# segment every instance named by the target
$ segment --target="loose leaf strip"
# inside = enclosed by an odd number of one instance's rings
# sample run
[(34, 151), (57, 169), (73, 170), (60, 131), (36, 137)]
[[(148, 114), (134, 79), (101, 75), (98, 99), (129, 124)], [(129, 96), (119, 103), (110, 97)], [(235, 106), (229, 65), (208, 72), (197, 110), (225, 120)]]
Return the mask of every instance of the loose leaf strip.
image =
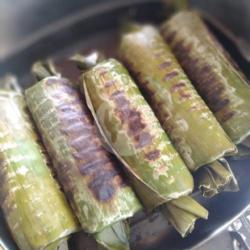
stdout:
[(132, 185), (136, 191), (137, 194), (143, 204), (148, 210), (152, 210), (155, 207), (161, 204), (166, 202), (166, 199), (160, 195), (154, 190), (135, 173), (130, 167), (127, 163), (112, 146), (112, 145), (107, 138), (104, 131), (101, 126), (99, 122), (94, 109), (90, 98), (88, 92), (87, 88), (84, 81), (83, 82), (83, 90), (87, 105), (91, 112), (95, 120), (95, 122), (105, 142), (120, 161), (123, 165), (125, 167), (125, 171), (126, 173), (129, 177)]
[(61, 76), (61, 74), (57, 71), (55, 66), (53, 62), (54, 61), (49, 60), (47, 61), (38, 61), (33, 64), (32, 67), (31, 71), (33, 76), (35, 77), (36, 81), (38, 81), (42, 80), (47, 77), (52, 76), (62, 77)]
[(140, 204), (132, 190), (124, 181), (119, 170), (119, 163), (104, 149), (93, 122), (91, 115), (87, 109), (75, 86), (66, 79), (58, 77), (47, 77), (26, 91), (26, 99), (30, 110), (41, 134), (45, 145), (54, 163), (58, 178), (85, 232), (94, 233), (101, 231), (106, 227), (114, 223), (132, 216), (142, 208)]
[(217, 161), (210, 164), (209, 165), (204, 167), (200, 173), (198, 173), (198, 185), (204, 197), (212, 197), (222, 191), (237, 192), (239, 189), (237, 181), (228, 163), (225, 159), (221, 159)]
[(83, 231), (73, 235), (70, 241), (70, 245), (74, 250), (76, 249), (87, 250), (91, 249), (94, 250), (101, 250), (105, 249), (112, 250), (129, 250), (129, 226), (128, 224), (125, 220), (124, 222), (120, 222), (116, 223), (115, 224), (104, 229), (100, 232), (92, 235), (85, 233)]
[[(139, 25), (134, 24), (121, 35), (120, 52), (121, 57), (137, 80), (137, 83), (146, 97), (172, 142), (184, 160), (187, 166), (193, 171), (204, 165), (214, 161), (228, 153), (236, 151), (235, 147), (213, 115), (194, 88), (156, 28), (150, 25)], [(218, 142), (215, 145), (214, 141)]]
[(208, 217), (208, 211), (192, 198), (190, 196), (186, 196), (180, 198), (176, 200), (171, 201), (167, 203), (161, 207), (161, 211), (166, 217), (174, 227), (181, 235), (183, 237), (185, 237), (194, 230), (195, 224), (197, 220), (198, 219), (202, 218), (203, 219), (207, 219)]
[(117, 250), (128, 250), (130, 249), (129, 244), (129, 237), (130, 231), (128, 223), (124, 221), (125, 222), (120, 222), (116, 223), (109, 227), (105, 228), (102, 232), (95, 234), (95, 240), (99, 243), (100, 247), (99, 246), (100, 249)]
[(162, 33), (166, 41), (174, 52), (177, 58), (199, 93), (205, 101), (234, 143), (238, 144), (245, 140), (250, 134), (250, 88), (242, 74), (229, 56), (209, 31), (196, 12), (188, 11), (184, 11), (178, 13), (163, 24), (162, 29)]
[[(126, 71), (120, 63), (113, 59), (108, 59), (99, 64), (84, 74), (84, 81), (82, 82), (87, 104), (95, 119), (101, 133), (116, 155), (123, 163), (130, 177), (133, 176), (133, 181), (143, 188), (138, 188), (137, 184), (134, 187), (143, 203), (149, 195), (145, 195), (145, 188), (152, 193), (151, 197), (154, 197), (156, 204), (150, 204), (154, 207), (165, 201), (179, 197), (188, 194), (192, 188), (192, 179), (190, 175), (183, 165), (183, 163), (171, 145), (166, 135), (160, 127), (157, 120)], [(147, 150), (147, 140), (137, 142), (130, 138), (134, 135), (126, 130), (134, 126), (140, 126), (141, 123), (143, 128), (140, 133), (151, 134), (149, 138), (153, 141)], [(158, 169), (160, 161), (164, 167), (159, 173), (160, 181), (152, 174)], [(129, 116), (133, 114), (136, 121), (130, 124)], [(157, 152), (152, 157), (147, 154), (151, 152)], [(105, 117), (105, 112), (109, 113), (109, 117)], [(110, 102), (114, 96), (116, 101)], [(121, 124), (120, 118), (125, 118)], [(171, 165), (171, 171), (166, 167)], [(125, 117), (118, 116), (125, 113)], [(147, 161), (146, 155), (151, 158)], [(116, 137), (116, 141), (111, 140)], [(145, 139), (142, 135), (141, 139)], [(142, 166), (144, 170), (141, 172)], [(141, 190), (143, 194), (139, 194)], [(156, 201), (160, 198), (160, 202)], [(122, 104), (119, 107), (118, 103)], [(144, 175), (148, 172), (147, 176)], [(175, 174), (177, 170), (178, 174)]]
[(78, 227), (72, 212), (52, 175), (46, 161), (42, 146), (38, 143), (38, 139), (27, 113), (26, 107), (23, 96), (17, 92), (0, 90), (0, 114), (1, 118), (0, 125), (0, 181), (0, 202), (8, 225), (13, 237), (20, 249), (25, 250), (44, 248), (51, 243), (76, 231)]

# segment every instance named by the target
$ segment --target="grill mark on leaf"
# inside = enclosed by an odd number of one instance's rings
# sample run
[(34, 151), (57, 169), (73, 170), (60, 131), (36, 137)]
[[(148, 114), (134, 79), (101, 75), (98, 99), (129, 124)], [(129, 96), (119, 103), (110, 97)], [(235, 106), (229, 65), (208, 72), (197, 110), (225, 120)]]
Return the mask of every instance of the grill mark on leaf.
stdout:
[(171, 66), (172, 62), (169, 60), (170, 61), (165, 61), (160, 64), (159, 67), (160, 70), (163, 70)]
[(109, 201), (111, 196), (112, 198), (115, 194), (114, 186), (109, 183), (102, 183), (104, 182), (99, 183), (97, 182), (99, 178), (94, 178), (92, 182), (88, 185), (91, 190), (93, 190), (93, 192), (97, 200), (105, 201)]
[(99, 75), (102, 77), (106, 76), (104, 75), (108, 73), (108, 70), (104, 69), (100, 69)]
[(148, 145), (151, 144), (152, 140), (152, 136), (147, 132), (141, 132), (140, 134), (135, 136), (135, 140), (137, 141), (137, 148), (143, 148), (143, 147)]
[(180, 89), (186, 86), (185, 82), (181, 82), (174, 84), (171, 88), (171, 92), (176, 92)]
[(173, 47), (173, 50), (178, 51), (178, 55), (179, 53), (182, 57), (186, 57), (187, 54), (191, 51), (192, 47), (192, 45), (188, 44), (190, 45), (185, 45), (184, 40), (180, 40), (176, 42)]
[(102, 152), (103, 148), (99, 146), (96, 145), (92, 146), (94, 145), (90, 145), (86, 146), (80, 150), (76, 150), (76, 151), (72, 153), (75, 158), (79, 160), (85, 160), (88, 155), (86, 155), (91, 153), (92, 154), (91, 158), (92, 156), (96, 156), (95, 154), (99, 152)]
[(77, 89), (74, 88), (69, 86), (64, 86), (62, 89), (62, 91), (66, 92), (67, 94), (74, 95), (78, 95)]
[(157, 93), (153, 90), (152, 90), (148, 81), (145, 81), (142, 85), (142, 89), (144, 90), (145, 94), (147, 97), (151, 97)]
[(166, 39), (168, 43), (172, 43), (177, 34), (177, 32), (176, 31), (172, 31), (167, 35)]
[(214, 97), (214, 101), (213, 108), (214, 112), (217, 112), (221, 110), (225, 107), (228, 106), (229, 102), (230, 103), (229, 99), (226, 99), (218, 101), (217, 97)]
[(58, 79), (54, 78), (49, 78), (47, 79), (46, 80), (46, 84), (49, 85), (58, 84)]
[(110, 160), (108, 159), (95, 159), (93, 160), (89, 161), (91, 162), (85, 162), (87, 163), (83, 164), (79, 167), (80, 171), (83, 175), (92, 175), (96, 173), (96, 172), (101, 170), (106, 164), (110, 163)]
[(168, 81), (172, 79), (178, 75), (178, 72), (177, 71), (173, 71), (171, 72), (166, 74), (163, 79), (164, 81)]
[(212, 67), (210, 65), (207, 65), (203, 66), (200, 70), (200, 74), (204, 77), (211, 74), (212, 72)]
[[(71, 136), (71, 138), (79, 136), (86, 133), (91, 133), (91, 132), (93, 128), (90, 128), (86, 126), (85, 127), (70, 125), (70, 126), (62, 128), (61, 130), (65, 135), (70, 136)], [(80, 129), (78, 130), (75, 129)]]
[(160, 151), (159, 150), (156, 150), (152, 151), (146, 154), (145, 157), (149, 160), (151, 161), (152, 159), (152, 161), (155, 160), (160, 157)]
[(188, 93), (182, 89), (178, 92), (180, 96), (180, 100), (183, 101), (188, 100), (192, 97), (190, 93)]
[(236, 113), (235, 111), (229, 111), (225, 113), (222, 115), (221, 121), (224, 122), (225, 122), (233, 117)]
[(116, 81), (114, 80), (109, 80), (105, 82), (104, 85), (105, 88), (108, 88), (114, 85)]
[(115, 189), (114, 188), (111, 184), (110, 181), (114, 179), (118, 174), (118, 172), (116, 171), (103, 171), (102, 169), (101, 173), (100, 171), (96, 177), (95, 175), (89, 186), (92, 189), (90, 190), (94, 190), (94, 193), (97, 199), (104, 201), (108, 201), (115, 193)]
[(75, 108), (75, 107), (70, 106), (65, 104), (65, 105), (58, 106), (58, 110), (62, 112), (65, 112), (78, 113), (76, 109)]

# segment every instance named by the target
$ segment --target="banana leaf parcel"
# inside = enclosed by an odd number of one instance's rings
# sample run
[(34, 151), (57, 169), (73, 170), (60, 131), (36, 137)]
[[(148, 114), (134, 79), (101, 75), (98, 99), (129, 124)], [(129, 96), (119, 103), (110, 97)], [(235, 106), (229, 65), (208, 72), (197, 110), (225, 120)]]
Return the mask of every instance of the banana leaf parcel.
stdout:
[(134, 24), (121, 36), (120, 51), (121, 57), (138, 81), (137, 83), (146, 97), (167, 133), (188, 167), (193, 171), (206, 164), (214, 161), (228, 153), (235, 151), (235, 146), (231, 141), (204, 102), (194, 88), (156, 28), (150, 25), (138, 25)]
[(131, 188), (124, 181), (120, 172), (117, 168), (117, 161), (104, 149), (89, 112), (84, 105), (84, 102), (78, 93), (77, 87), (67, 79), (57, 76), (52, 76), (45, 78), (26, 90), (26, 97), (27, 103), (43, 139), (46, 148), (53, 161), (57, 176), (81, 224), (84, 230), (89, 233), (99, 233), (109, 226), (132, 216), (141, 208), (140, 204)]
[(21, 250), (28, 250), (43, 249), (59, 239), (66, 237), (78, 229), (78, 225), (67, 202), (58, 185), (54, 179), (45, 157), (42, 146), (39, 143), (30, 119), (28, 116), (24, 99), (22, 95), (14, 91), (0, 90), (0, 162), (1, 166), (0, 171), (0, 201), (6, 220), (14, 239)]
[[(194, 88), (156, 28), (150, 25), (129, 24), (122, 35), (120, 45), (120, 56), (138, 81), (136, 81), (149, 102), (175, 147), (182, 157), (190, 170), (195, 171), (199, 168), (205, 165), (213, 162), (227, 154), (236, 151), (236, 148), (199, 95)], [(233, 173), (225, 168), (225, 173), (229, 174), (233, 179)], [(225, 186), (229, 185), (229, 181), (225, 183)]]
[[(159, 205), (167, 202), (167, 205), (162, 206), (163, 210), (171, 206), (172, 202), (181, 203), (180, 199), (190, 193), (193, 187), (193, 181), (191, 176), (180, 157), (171, 144), (168, 138), (151, 109), (141, 94), (125, 68), (119, 62), (114, 59), (107, 59), (94, 66), (83, 74), (81, 83), (86, 97), (87, 103), (96, 120), (98, 126), (107, 143), (121, 162), (122, 162), (129, 177), (145, 207), (151, 209)], [(187, 225), (194, 225), (194, 221), (199, 218), (199, 215), (192, 215), (192, 209), (186, 211), (181, 207), (174, 206), (171, 210), (170, 219), (173, 225), (183, 236), (192, 230)], [(190, 196), (185, 200), (186, 206), (191, 208), (195, 202)], [(186, 217), (186, 225), (177, 219), (174, 215), (182, 213), (181, 220)], [(198, 212), (204, 211), (208, 212), (201, 206), (202, 209)]]
[[(191, 175), (188, 170), (161, 127), (153, 112), (141, 94), (125, 68), (116, 59), (108, 59), (99, 63), (83, 74), (83, 82), (82, 82), (87, 103), (95, 118), (100, 129), (119, 159), (124, 163), (126, 171), (134, 177), (133, 182), (138, 182), (140, 186), (145, 186), (152, 195), (148, 198), (152, 199), (154, 198), (159, 199), (161, 203), (189, 194), (193, 188), (193, 180)], [(136, 186), (137, 192), (140, 193), (141, 188)], [(140, 197), (143, 202), (145, 194)], [(156, 206), (160, 203), (156, 202), (152, 206)]]
[(244, 141), (250, 134), (250, 88), (246, 80), (232, 60), (209, 31), (197, 13), (190, 11), (184, 11), (178, 13), (163, 24), (162, 29), (162, 34), (174, 52), (177, 58), (199, 93), (205, 101), (234, 143), (238, 144)]

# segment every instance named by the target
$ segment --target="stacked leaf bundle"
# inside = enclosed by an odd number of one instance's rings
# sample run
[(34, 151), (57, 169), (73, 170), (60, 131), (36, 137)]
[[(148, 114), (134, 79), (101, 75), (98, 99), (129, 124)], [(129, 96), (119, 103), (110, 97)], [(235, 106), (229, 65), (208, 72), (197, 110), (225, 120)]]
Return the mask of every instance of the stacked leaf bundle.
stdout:
[(1, 190), (0, 194), (1, 204), (7, 223), (16, 242), (21, 250), (26, 250), (43, 249), (47, 247), (51, 244), (55, 244), (77, 230), (78, 226), (67, 203), (56, 182), (53, 178), (45, 157), (43, 153), (43, 149), (39, 143), (30, 120), (27, 113), (23, 96), (15, 91), (10, 91), (0, 90), (0, 114), (1, 118), (0, 125), (0, 162), (1, 166), (0, 171), (0, 186)]
[[(169, 209), (174, 213), (169, 213), (170, 220), (176, 228), (183, 236), (192, 230), (195, 220), (200, 217), (207, 218), (207, 211), (191, 198), (187, 197), (184, 201), (186, 208), (181, 199), (192, 192), (193, 188), (193, 181), (192, 177), (181, 158), (172, 145), (166, 134), (160, 125), (153, 112), (143, 97), (125, 68), (116, 59), (107, 59), (93, 66), (83, 74), (81, 83), (86, 97), (87, 104), (96, 120), (99, 128), (106, 141), (123, 164), (128, 175), (132, 179), (133, 186), (146, 208), (153, 209), (159, 205), (168, 202), (165, 209)], [(181, 221), (183, 217), (176, 216), (178, 210), (179, 215), (190, 215), (189, 220), (187, 224)]]
[[(233, 143), (244, 143), (249, 146), (248, 137), (250, 133), (250, 88), (224, 52), (211, 35), (197, 15), (192, 12), (183, 12), (176, 15), (164, 24), (162, 30), (163, 35), (198, 91), (196, 91), (156, 28), (150, 25), (128, 25), (121, 39), (120, 50), (121, 57), (137, 80), (140, 88), (153, 109), (153, 112), (123, 65), (114, 59), (103, 59), (99, 62), (99, 54), (92, 54), (89, 58), (83, 56), (85, 71), (82, 76), (81, 83), (87, 102), (80, 97), (77, 86), (61, 76), (48, 76), (56, 73), (54, 69), (38, 66), (33, 71), (40, 81), (26, 91), (26, 100), (51, 159), (61, 185), (84, 230), (95, 236), (96, 241), (106, 248), (112, 250), (129, 248), (127, 224), (123, 221), (132, 216), (141, 209), (141, 205), (130, 187), (125, 182), (119, 169), (119, 162), (107, 150), (111, 150), (121, 162), (135, 190), (146, 208), (151, 210), (162, 204), (161, 210), (175, 227), (183, 236), (192, 231), (197, 218), (207, 218), (208, 212), (198, 203), (188, 196), (193, 190), (193, 179), (186, 166), (192, 171), (200, 171), (200, 186), (205, 196), (212, 196), (224, 189), (235, 190), (235, 179), (227, 161), (221, 157), (237, 152)], [(0, 113), (2, 118), (0, 123), (1, 195), (2, 207), (14, 237), (21, 249), (29, 250), (42, 248), (53, 249), (77, 228), (75, 220), (51, 174), (26, 112), (22, 95), (12, 91), (0, 91)], [(91, 115), (95, 118), (98, 128), (107, 144), (105, 150)], [(204, 103), (199, 94), (205, 99)], [(209, 108), (214, 112), (215, 118)], [(229, 138), (222, 128), (228, 133)]]
[[(57, 176), (70, 202), (72, 207), (78, 218), (83, 229), (87, 232), (93, 234), (97, 234), (95, 239), (105, 245), (109, 238), (103, 239), (102, 235), (108, 230), (119, 230), (122, 232), (127, 230), (120, 230), (124, 226), (119, 222), (132, 216), (141, 208), (140, 204), (132, 190), (124, 181), (117, 167), (118, 163), (115, 158), (104, 149), (90, 114), (84, 104), (83, 99), (79, 96), (77, 87), (68, 80), (59, 76), (49, 76), (42, 79), (46, 70), (42, 71), (40, 67), (35, 67), (34, 70), (41, 80), (33, 86), (26, 90), (26, 98), (28, 106), (38, 127), (47, 150), (53, 161)], [(119, 249), (115, 245), (112, 249)], [(109, 225), (114, 228), (109, 229)]]
[(200, 185), (204, 195), (212, 196), (231, 183), (234, 178), (232, 173), (219, 162), (212, 163), (220, 158), (236, 150), (235, 146), (231, 141), (213, 115), (194, 88), (156, 28), (150, 25), (128, 24), (121, 38), (120, 51), (120, 56), (138, 81), (137, 82), (153, 109), (172, 142), (180, 154), (191, 171), (195, 171), (206, 164), (213, 164), (211, 167), (207, 166), (201, 169), (202, 176)]
[(197, 13), (190, 11), (184, 11), (178, 13), (163, 24), (162, 29), (162, 34), (174, 52), (177, 58), (199, 93), (203, 97), (205, 101), (234, 143), (238, 144), (244, 142), (250, 134), (250, 88), (246, 80), (232, 60), (209, 31)]

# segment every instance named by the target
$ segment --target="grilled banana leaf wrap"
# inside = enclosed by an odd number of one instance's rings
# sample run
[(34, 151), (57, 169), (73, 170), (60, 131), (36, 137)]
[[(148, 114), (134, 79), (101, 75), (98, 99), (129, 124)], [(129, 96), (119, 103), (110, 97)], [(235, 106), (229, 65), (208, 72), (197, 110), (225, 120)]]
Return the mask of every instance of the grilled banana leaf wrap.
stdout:
[(1, 166), (0, 171), (0, 203), (6, 220), (14, 239), (21, 250), (26, 250), (43, 249), (54, 242), (67, 236), (78, 229), (78, 225), (67, 202), (58, 185), (54, 179), (50, 170), (42, 147), (38, 141), (38, 137), (35, 133), (29, 117), (23, 96), (15, 91), (7, 90), (0, 90), (0, 162)]
[(205, 101), (234, 143), (238, 144), (244, 141), (250, 134), (250, 88), (245, 78), (227, 53), (223, 49), (207, 28), (197, 13), (190, 11), (184, 11), (176, 14), (162, 25), (162, 33), (167, 42), (174, 52), (177, 58), (195, 87), (201, 96)]
[[(138, 194), (146, 208), (151, 209), (161, 204), (168, 202), (166, 206), (162, 206), (163, 211), (169, 206), (171, 207), (172, 201), (179, 203), (180, 199), (192, 191), (193, 185), (193, 181), (191, 176), (180, 157), (171, 144), (167, 136), (146, 101), (122, 64), (114, 59), (107, 59), (93, 67), (93, 68), (83, 74), (82, 85), (86, 97), (87, 103), (95, 118), (100, 130), (109, 146), (124, 165), (126, 171)], [(174, 207), (171, 213), (179, 213), (186, 218), (186, 224), (182, 223), (176, 217), (170, 220), (175, 228), (184, 236), (191, 231), (186, 225), (189, 223), (193, 225), (198, 216), (194, 219), (193, 213), (192, 206), (195, 201), (188, 196), (186, 205), (191, 208), (189, 211)], [(208, 211), (201, 206), (201, 211)]]
[[(122, 59), (136, 78), (138, 84), (160, 121), (162, 126), (169, 136), (177, 150), (180, 154), (191, 171), (195, 171), (205, 165), (213, 162), (227, 154), (236, 151), (236, 148), (215, 118), (212, 113), (198, 94), (167, 45), (165, 43), (158, 30), (154, 27), (150, 25), (129, 24), (122, 35), (120, 45), (120, 55)], [(225, 173), (229, 174), (234, 179), (233, 173), (225, 168)], [(227, 181), (225, 187), (230, 183)], [(201, 169), (200, 171), (206, 171)]]
[(120, 55), (123, 60), (135, 77), (140, 88), (151, 105), (153, 109), (170, 138), (184, 160), (189, 169), (193, 171), (206, 164), (214, 161), (228, 153), (235, 151), (235, 146), (231, 141), (204, 102), (194, 88), (156, 28), (150, 25), (139, 25), (133, 24), (121, 35), (120, 51)]
[[(172, 145), (166, 134), (160, 125), (153, 112), (128, 73), (121, 63), (114, 59), (106, 59), (84, 73), (82, 83), (88, 107), (89, 107), (95, 118), (100, 130), (115, 154), (124, 164), (126, 170), (132, 178), (132, 182), (140, 184), (135, 184), (135, 188), (140, 198), (145, 205), (151, 208), (170, 200), (175, 199), (188, 194), (193, 191), (193, 179), (184, 163)], [(143, 190), (144, 186), (147, 192)]]
[(28, 89), (25, 94), (28, 106), (42, 136), (43, 141), (48, 152), (53, 161), (57, 176), (72, 207), (78, 218), (83, 229), (89, 233), (97, 233), (102, 231), (107, 227), (115, 223), (131, 217), (141, 208), (140, 204), (131, 188), (125, 183), (117, 166), (117, 161), (104, 148), (90, 114), (87, 108), (84, 104), (84, 100), (79, 96), (77, 87), (67, 79), (57, 76), (52, 76), (45, 78)]

